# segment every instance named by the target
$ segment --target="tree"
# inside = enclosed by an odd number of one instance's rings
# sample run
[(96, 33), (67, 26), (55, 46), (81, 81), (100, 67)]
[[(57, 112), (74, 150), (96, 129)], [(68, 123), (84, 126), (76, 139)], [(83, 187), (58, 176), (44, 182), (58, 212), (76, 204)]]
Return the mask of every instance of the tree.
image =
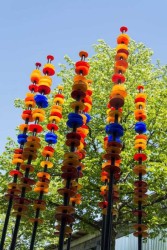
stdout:
[[(150, 237), (154, 237), (161, 232), (165, 238), (166, 234), (166, 213), (167, 197), (166, 193), (167, 189), (165, 184), (167, 180), (167, 158), (166, 153), (167, 129), (165, 125), (167, 118), (166, 112), (167, 102), (167, 66), (161, 66), (158, 60), (155, 66), (151, 62), (152, 51), (144, 46), (144, 44), (131, 41), (129, 48), (130, 54), (128, 59), (129, 65), (126, 75), (126, 86), (128, 93), (123, 110), (123, 115), (121, 123), (123, 125), (125, 132), (123, 139), (125, 146), (122, 152), (121, 177), (119, 182), (120, 194), (120, 200), (115, 206), (118, 212), (114, 219), (114, 232), (113, 243), (117, 234), (121, 232), (125, 234), (129, 232), (133, 223), (136, 223), (136, 219), (132, 214), (132, 210), (136, 207), (133, 203), (133, 193), (135, 176), (132, 170), (134, 166), (133, 156), (135, 151), (133, 150), (135, 130), (134, 132), (134, 98), (137, 92), (136, 87), (141, 83), (145, 85), (145, 91), (147, 94), (147, 115), (148, 144), (146, 152), (148, 156), (147, 167), (148, 172), (146, 177), (149, 187), (149, 198), (144, 210), (149, 213), (145, 220), (151, 229)], [(113, 72), (115, 50), (108, 45), (103, 40), (99, 40), (99, 43), (94, 45), (95, 54), (89, 60), (91, 67), (89, 78), (93, 80), (93, 107), (91, 113), (92, 119), (89, 124), (90, 132), (86, 140), (87, 145), (86, 149), (87, 153), (84, 163), (86, 167), (84, 171), (84, 176), (81, 180), (83, 187), (81, 191), (82, 197), (82, 204), (77, 207), (76, 212), (76, 218), (79, 223), (74, 224), (74, 229), (82, 229), (90, 232), (95, 229), (99, 230), (100, 210), (97, 202), (102, 200), (99, 194), (99, 190), (101, 185), (100, 176), (102, 162), (103, 146), (103, 138), (105, 137), (106, 113), (106, 106), (108, 102), (112, 86), (111, 79)], [(36, 249), (47, 249), (49, 245), (54, 245), (57, 241), (54, 235), (55, 209), (57, 205), (62, 203), (62, 198), (57, 194), (57, 189), (61, 187), (61, 164), (64, 152), (68, 149), (64, 146), (65, 136), (68, 130), (66, 126), (67, 116), (70, 111), (70, 103), (72, 100), (70, 96), (74, 73), (74, 64), (68, 56), (65, 56), (66, 64), (60, 65), (61, 69), (58, 74), (62, 79), (64, 86), (64, 93), (66, 100), (63, 110), (64, 115), (58, 133), (58, 142), (56, 146), (54, 161), (54, 167), (50, 171), (52, 177), (49, 194), (45, 197), (47, 202), (47, 210), (43, 213), (44, 223), (39, 226), (36, 239)], [(5, 151), (1, 156), (0, 163), (2, 172), (0, 176), (1, 186), (0, 208), (1, 212), (0, 219), (2, 223), (6, 209), (6, 203), (3, 196), (7, 188), (7, 184), (11, 181), (8, 175), (9, 170), (13, 168), (11, 161), (14, 147), (17, 147), (10, 138)], [(26, 249), (31, 235), (32, 225), (25, 220), (21, 224), (17, 245), (17, 249)], [(8, 250), (14, 217), (11, 217), (6, 240), (6, 248)], [(42, 158), (39, 152), (39, 158), (34, 164), (35, 168), (35, 172), (39, 171)], [(29, 195), (32, 199), (37, 197), (32, 191)], [(16, 106), (21, 107), (23, 102), (17, 101)], [(33, 209), (30, 208), (29, 215), (33, 218)], [(53, 97), (50, 95), (50, 104)], [(0, 224), (2, 230), (3, 223)], [(37, 178), (34, 172), (34, 178)]]

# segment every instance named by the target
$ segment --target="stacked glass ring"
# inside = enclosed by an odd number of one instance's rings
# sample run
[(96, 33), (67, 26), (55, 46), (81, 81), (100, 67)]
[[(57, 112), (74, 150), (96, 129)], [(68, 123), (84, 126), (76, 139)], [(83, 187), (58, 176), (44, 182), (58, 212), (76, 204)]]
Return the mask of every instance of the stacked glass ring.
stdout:
[(58, 188), (58, 193), (64, 197), (64, 202), (62, 206), (58, 206), (56, 210), (56, 219), (61, 223), (56, 226), (56, 230), (55, 234), (59, 236), (59, 245), (63, 246), (64, 237), (70, 237), (72, 230), (71, 224), (75, 221), (73, 215), (75, 211), (74, 204), (80, 204), (81, 200), (81, 196), (77, 192), (81, 187), (77, 180), (83, 176), (82, 169), (83, 171), (84, 165), (80, 162), (85, 156), (85, 150), (84, 152), (85, 143), (84, 139), (88, 133), (88, 128), (86, 124), (90, 119), (90, 116), (87, 114), (91, 109), (92, 102), (91, 97), (92, 92), (90, 87), (88, 81), (85, 76), (89, 73), (89, 64), (84, 59), (88, 57), (88, 53), (84, 51), (80, 51), (79, 55), (82, 59), (75, 64), (75, 69), (76, 75), (74, 78), (74, 83), (72, 87), (72, 91), (71, 96), (74, 100), (71, 104), (71, 108), (75, 111), (69, 114), (68, 117), (67, 126), (73, 130), (66, 135), (66, 145), (70, 148), (70, 152), (65, 153), (63, 163), (61, 170), (63, 172), (61, 176), (63, 180), (64, 187), (59, 189)]
[[(127, 29), (126, 27), (121, 27), (120, 30), (122, 33), (118, 36), (117, 41), (116, 53), (114, 67), (114, 73), (112, 77), (112, 81), (113, 85), (110, 96), (110, 100), (108, 104), (107, 117), (107, 122), (109, 123), (106, 127), (106, 131), (107, 135), (104, 139), (104, 148), (106, 152), (103, 156), (103, 158), (105, 161), (102, 166), (101, 179), (105, 185), (101, 187), (101, 191), (100, 193), (103, 197), (103, 202), (98, 203), (101, 209), (102, 207), (102, 213), (106, 214), (108, 203), (108, 187), (110, 180), (110, 176), (112, 172), (115, 181), (119, 180), (120, 176), (120, 165), (121, 159), (120, 155), (122, 147), (121, 141), (120, 139), (123, 135), (123, 127), (119, 123), (121, 119), (122, 115), (122, 108), (124, 104), (124, 100), (127, 95), (126, 90), (124, 86), (125, 78), (124, 74), (128, 68), (128, 64), (127, 60), (129, 55), (128, 46), (130, 38), (126, 33)], [(112, 196), (113, 202), (118, 200), (119, 196), (118, 192), (118, 188), (115, 184), (113, 187), (113, 192)]]
[(147, 142), (147, 137), (145, 134), (147, 130), (146, 128), (146, 124), (144, 122), (146, 119), (146, 113), (145, 109), (146, 103), (146, 95), (143, 91), (145, 86), (139, 85), (137, 88), (139, 92), (136, 97), (135, 100), (135, 109), (136, 107), (134, 114), (135, 118), (137, 121), (135, 125), (135, 130), (137, 134), (135, 137), (135, 143), (134, 147), (137, 151), (134, 156), (134, 159), (137, 163), (133, 169), (133, 172), (138, 176), (138, 180), (134, 183), (135, 187), (134, 192), (134, 203), (138, 205), (138, 209), (134, 211), (133, 212), (134, 215), (138, 217), (138, 223), (134, 225), (134, 230), (135, 228), (136, 232), (134, 232), (134, 236), (144, 238), (148, 237), (147, 229), (148, 229), (147, 225), (143, 224), (142, 222), (142, 218), (146, 216), (146, 212), (142, 209), (142, 206), (146, 204), (148, 195), (146, 194), (147, 190), (147, 184), (144, 180), (143, 182), (143, 177), (146, 173), (146, 167), (143, 163), (147, 160), (147, 155), (143, 152), (146, 148)]
[[(14, 177), (14, 179), (13, 183), (10, 183), (8, 187), (8, 194), (5, 196), (9, 198), (12, 194), (14, 199), (14, 204), (13, 206), (14, 210), (13, 214), (17, 216), (18, 215), (24, 216), (26, 211), (27, 211), (27, 206), (30, 202), (29, 200), (24, 197), (20, 197), (18, 196), (21, 192), (23, 186), (25, 188), (23, 189), (31, 190), (31, 189), (30, 185), (34, 185), (34, 181), (30, 179), (25, 176), (23, 177), (22, 171), (21, 173), (20, 170), (25, 170), (24, 167), (24, 162), (25, 158), (24, 153), (24, 148), (27, 142), (28, 138), (27, 132), (28, 130), (29, 122), (33, 122), (32, 111), (35, 105), (34, 96), (34, 94), (37, 90), (37, 85), (41, 76), (41, 73), (39, 69), (41, 65), (40, 63), (36, 63), (36, 68), (31, 74), (30, 78), (32, 83), (29, 86), (29, 90), (32, 92), (27, 93), (26, 96), (25, 100), (24, 100), (26, 108), (22, 113), (22, 118), (25, 122), (26, 123), (20, 125), (18, 129), (22, 132), (18, 135), (18, 142), (20, 145), (20, 147), (14, 150), (14, 154), (12, 163), (16, 165), (16, 169), (10, 171), (10, 175)], [(21, 183), (17, 184), (17, 179), (19, 176)], [(33, 89), (32, 86), (36, 86)], [(33, 167), (32, 170), (33, 172)]]
[[(20, 195), (21, 200), (20, 204), (15, 208), (14, 206), (14, 208), (16, 211), (16, 216), (20, 215), (21, 216), (25, 214), (28, 208), (27, 205), (25, 210), (25, 208), (20, 205), (22, 205), (22, 201), (25, 197), (26, 193), (32, 190), (31, 186), (35, 184), (35, 181), (29, 178), (29, 175), (34, 169), (32, 165), (32, 161), (36, 160), (37, 156), (38, 149), (40, 148), (40, 139), (37, 135), (41, 133), (43, 130), (42, 126), (39, 123), (43, 122), (45, 118), (45, 111), (42, 109), (48, 107), (48, 103), (46, 95), (49, 93), (48, 88), (50, 88), (51, 84), (50, 75), (54, 75), (54, 66), (49, 62), (54, 59), (51, 55), (46, 58), (48, 59), (48, 63), (44, 66), (43, 71), (43, 73), (47, 76), (40, 76), (39, 81), (36, 83), (37, 87), (35, 90), (37, 92), (38, 90), (39, 94), (34, 95), (34, 93), (29, 94), (29, 98), (32, 100), (28, 100), (29, 104), (34, 108), (31, 113), (33, 123), (29, 125), (28, 126), (28, 130), (29, 134), (24, 145), (22, 156), (23, 156), (23, 160), (28, 162), (26, 164), (22, 164), (21, 168), (25, 171), (24, 177), (21, 178), (21, 182), (19, 186), (21, 190), (21, 197)], [(48, 83), (49, 81), (49, 87), (48, 85), (47, 87)], [(37, 105), (37, 108), (34, 107)]]
[(12, 159), (12, 164), (16, 165), (16, 168), (10, 171), (9, 175), (13, 177), (13, 182), (9, 183), (7, 193), (5, 196), (8, 199), (13, 198), (17, 198), (17, 195), (20, 194), (20, 190), (17, 185), (17, 180), (19, 176), (20, 179), (23, 175), (21, 171), (20, 172), (20, 167), (23, 163), (24, 162), (22, 154), (24, 145), (27, 139), (27, 135), (28, 125), (29, 122), (32, 122), (33, 118), (32, 117), (32, 109), (34, 105), (34, 94), (37, 90), (37, 85), (41, 76), (41, 72), (40, 72), (39, 68), (41, 64), (37, 62), (36, 65), (36, 69), (32, 72), (30, 77), (31, 81), (31, 84), (29, 85), (29, 89), (31, 92), (26, 94), (26, 97), (24, 101), (25, 103), (26, 108), (22, 113), (22, 119), (26, 122), (18, 127), (21, 133), (18, 136), (18, 142), (20, 146), (14, 150), (13, 161)]
[(62, 94), (63, 87), (62, 86), (58, 86), (58, 94), (54, 97), (54, 101), (55, 105), (54, 104), (51, 108), (49, 119), (49, 124), (48, 122), (47, 127), (50, 132), (48, 132), (45, 136), (45, 140), (47, 144), (48, 145), (44, 147), (42, 153), (42, 157), (43, 155), (44, 159), (40, 164), (43, 169), (43, 171), (37, 173), (38, 183), (37, 181), (36, 186), (33, 191), (39, 193), (39, 195), (38, 199), (34, 200), (34, 208), (36, 212), (35, 218), (31, 218), (30, 221), (33, 222), (41, 223), (44, 221), (43, 220), (39, 218), (39, 214), (40, 210), (45, 210), (46, 208), (46, 203), (44, 199), (43, 201), (43, 195), (44, 193), (48, 193), (49, 189), (50, 177), (51, 177), (49, 173), (48, 174), (48, 169), (52, 168), (53, 164), (50, 160), (54, 155), (54, 150), (55, 152), (54, 146), (57, 142), (57, 136), (54, 132), (58, 130), (58, 125), (57, 125), (60, 121), (62, 117), (62, 106), (64, 102), (64, 97)]

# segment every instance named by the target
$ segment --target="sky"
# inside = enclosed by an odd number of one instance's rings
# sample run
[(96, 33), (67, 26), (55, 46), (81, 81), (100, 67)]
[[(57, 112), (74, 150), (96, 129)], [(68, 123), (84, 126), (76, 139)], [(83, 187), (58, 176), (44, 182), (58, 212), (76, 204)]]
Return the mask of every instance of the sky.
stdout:
[[(21, 0), (12, 1), (12, 0), (1, 1), (0, 16), (0, 118), (0, 153), (3, 152), (7, 137), (12, 137), (16, 142), (17, 140), (15, 128), (22, 123), (24, 123), (21, 117), (22, 110), (14, 108), (14, 99), (19, 98), (24, 99), (30, 83), (30, 74), (34, 67), (35, 62), (40, 61), (44, 66), (47, 54), (51, 54), (55, 57), (54, 64), (57, 69), (59, 64), (64, 62), (64, 55), (68, 55), (75, 61), (79, 59), (78, 54), (79, 50), (86, 50), (90, 56), (93, 54), (92, 44), (96, 44), (98, 39), (103, 39), (114, 48), (116, 45), (116, 38), (120, 32), (119, 29), (122, 26), (128, 26), (128, 35), (134, 40), (138, 42), (142, 42), (154, 51), (153, 60), (154, 64), (158, 58), (162, 65), (167, 63), (167, 34), (166, 30), (167, 22), (167, 13), (166, 15), (167, 4), (167, 0), (142, 0), (138, 1), (134, 0), (119, 1), (105, 0), (32, 0), (25, 1)], [(55, 75), (53, 84), (53, 88), (62, 81)]]

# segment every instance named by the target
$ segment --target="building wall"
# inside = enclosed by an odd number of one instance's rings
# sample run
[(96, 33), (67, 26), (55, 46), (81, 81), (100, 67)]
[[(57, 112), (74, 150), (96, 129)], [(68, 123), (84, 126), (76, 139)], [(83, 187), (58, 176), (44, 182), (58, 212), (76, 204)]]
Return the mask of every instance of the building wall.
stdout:
[[(71, 243), (71, 250), (100, 250), (100, 236), (97, 234), (93, 235), (88, 235), (81, 238)], [(133, 236), (133, 234), (128, 235), (130, 236), (125, 236), (121, 237), (116, 240), (116, 250), (137, 250), (137, 238)], [(160, 240), (160, 236), (159, 236), (154, 239), (148, 239), (147, 243), (143, 243), (143, 250), (167, 250), (167, 242), (164, 242)], [(66, 249), (66, 247), (63, 248)]]

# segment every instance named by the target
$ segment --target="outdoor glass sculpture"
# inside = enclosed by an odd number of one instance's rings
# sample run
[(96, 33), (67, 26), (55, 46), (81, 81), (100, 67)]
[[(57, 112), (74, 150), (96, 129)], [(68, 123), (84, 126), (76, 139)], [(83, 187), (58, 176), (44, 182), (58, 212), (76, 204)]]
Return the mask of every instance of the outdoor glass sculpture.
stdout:
[[(15, 149), (12, 162), (16, 167), (8, 174), (13, 177), (13, 182), (8, 185), (7, 193), (5, 196), (9, 201), (1, 241), (0, 250), (4, 250), (4, 245), (7, 228), (13, 204), (14, 213), (16, 217), (11, 243), (11, 250), (15, 249), (21, 218), (27, 216), (28, 205), (32, 202), (26, 196), (27, 192), (32, 191), (32, 185), (35, 185), (34, 191), (38, 194), (33, 202), (33, 207), (35, 211), (33, 218), (28, 218), (33, 224), (30, 249), (33, 250), (38, 226), (43, 221), (40, 217), (40, 212), (47, 209), (47, 204), (44, 198), (44, 194), (48, 193), (51, 175), (47, 171), (53, 167), (52, 158), (54, 155), (54, 146), (57, 142), (57, 136), (58, 124), (62, 118), (62, 106), (64, 102), (63, 87), (58, 85), (58, 92), (54, 97), (53, 104), (50, 109), (47, 127), (49, 131), (44, 136), (46, 144), (42, 151), (42, 155), (43, 159), (40, 164), (43, 170), (37, 173), (37, 183), (31, 177), (31, 173), (34, 172), (33, 161), (37, 159), (37, 151), (41, 146), (38, 134), (43, 132), (43, 127), (39, 124), (45, 120), (45, 109), (49, 106), (47, 96), (51, 91), (52, 80), (51, 76), (55, 75), (55, 69), (52, 63), (54, 57), (50, 55), (46, 57), (48, 61), (43, 70), (43, 75), (40, 70), (41, 64), (36, 62), (36, 68), (32, 73), (30, 77), (31, 81), (29, 88), (30, 92), (26, 93), (25, 104), (26, 109), (22, 112), (22, 119), (26, 122), (19, 127), (21, 132), (18, 136), (18, 140), (19, 148)], [(59, 250), (63, 250), (64, 243), (64, 239), (67, 238), (67, 250), (69, 250), (70, 246), (73, 224), (75, 220), (75, 206), (81, 204), (81, 195), (78, 191), (82, 188), (79, 180), (83, 175), (82, 171), (86, 168), (81, 161), (86, 157), (85, 139), (89, 132), (88, 124), (91, 119), (90, 113), (92, 106), (92, 95), (91, 80), (86, 78), (89, 72), (90, 64), (84, 60), (88, 57), (88, 52), (82, 51), (79, 54), (81, 59), (75, 65), (75, 73), (71, 96), (74, 100), (70, 105), (73, 110), (68, 116), (67, 127), (72, 130), (67, 134), (65, 143), (69, 150), (64, 155), (61, 170), (61, 177), (63, 181), (63, 187), (58, 189), (58, 193), (63, 197), (63, 204), (57, 207), (55, 217), (57, 222), (55, 235), (59, 237)], [(104, 139), (104, 148), (106, 152), (103, 156), (104, 162), (102, 165), (101, 180), (104, 184), (100, 189), (100, 193), (104, 200), (98, 204), (102, 211), (102, 225), (101, 250), (110, 250), (111, 244), (112, 227), (113, 217), (116, 212), (113, 208), (113, 204), (119, 200), (119, 193), (117, 182), (120, 178), (121, 166), (121, 152), (123, 145), (121, 139), (124, 133), (124, 129), (120, 123), (123, 111), (122, 109), (127, 94), (124, 84), (126, 80), (124, 74), (128, 67), (128, 51), (129, 37), (126, 33), (128, 29), (124, 26), (120, 28), (121, 33), (117, 39), (116, 53), (114, 67), (114, 73), (112, 77), (113, 86), (110, 95), (107, 112), (107, 123), (105, 130), (107, 135)], [(138, 237), (138, 250), (142, 250), (142, 238), (147, 237), (147, 226), (142, 223), (142, 219), (146, 214), (141, 207), (146, 203), (147, 193), (147, 183), (142, 180), (142, 176), (146, 174), (146, 168), (142, 163), (148, 158), (144, 152), (147, 143), (146, 128), (144, 121), (146, 118), (145, 106), (146, 100), (146, 96), (143, 92), (144, 87), (140, 85), (138, 88), (139, 92), (135, 99), (135, 118), (137, 122), (135, 125), (135, 130), (137, 134), (135, 138), (135, 148), (138, 152), (134, 154), (134, 159), (137, 163), (133, 170), (139, 179), (134, 183), (135, 187), (134, 194), (134, 203), (138, 205), (137, 209), (133, 211), (133, 214), (138, 217), (138, 222), (133, 228), (137, 231), (133, 234)]]

